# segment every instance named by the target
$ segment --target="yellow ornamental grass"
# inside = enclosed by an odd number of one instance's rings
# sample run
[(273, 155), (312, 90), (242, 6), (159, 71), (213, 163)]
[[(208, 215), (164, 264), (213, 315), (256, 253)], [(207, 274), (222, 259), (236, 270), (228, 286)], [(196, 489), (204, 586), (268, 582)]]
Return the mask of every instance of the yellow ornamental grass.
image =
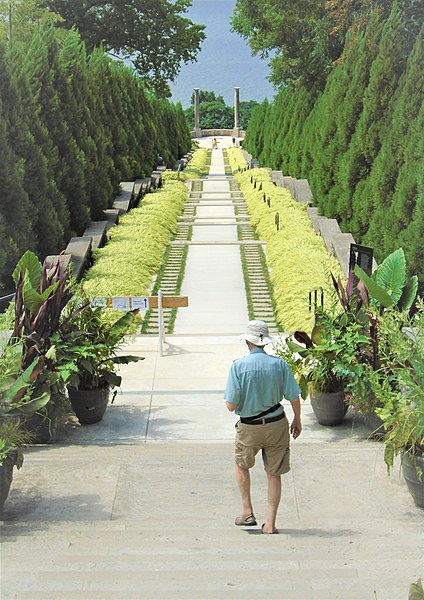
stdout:
[(141, 201), (141, 205), (120, 218), (119, 224), (109, 230), (110, 240), (105, 247), (98, 249), (95, 254), (95, 262), (84, 279), (83, 285), (87, 294), (92, 297), (104, 296), (108, 297), (119, 296), (145, 295), (148, 291), (153, 277), (161, 267), (164, 248), (176, 231), (177, 218), (180, 215), (187, 198), (185, 185), (181, 182), (165, 176), (163, 188), (145, 196)]
[[(303, 330), (311, 332), (312, 326), (312, 315), (309, 311), (309, 291), (322, 286), (326, 298), (334, 296), (330, 276), (331, 271), (336, 277), (340, 274), (343, 278), (341, 267), (337, 259), (329, 255), (321, 236), (314, 231), (305, 206), (295, 201), (287, 189), (275, 187), (270, 178), (269, 171), (265, 169), (254, 169), (236, 176), (245, 198), (251, 221), (261, 239), (267, 242), (267, 261), (271, 272), (270, 277), (273, 284), (277, 321), (287, 331)], [(277, 232), (276, 219), (277, 212), (279, 217), (279, 229)], [(251, 177), (256, 184), (256, 188), (251, 181)]]
[(234, 174), (240, 171), (244, 171), (248, 165), (246, 160), (241, 149), (239, 148), (230, 148), (227, 150), (228, 162), (232, 173)]
[(199, 148), (194, 153), (186, 168), (182, 171), (180, 176), (182, 180), (193, 179), (199, 178), (206, 174), (207, 171), (208, 153), (207, 149)]

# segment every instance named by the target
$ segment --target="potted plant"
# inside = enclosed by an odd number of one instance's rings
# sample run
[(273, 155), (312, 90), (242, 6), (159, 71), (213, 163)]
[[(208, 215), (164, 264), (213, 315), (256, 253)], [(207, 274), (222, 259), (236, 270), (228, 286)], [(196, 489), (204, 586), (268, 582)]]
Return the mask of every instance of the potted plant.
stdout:
[(34, 253), (27, 251), (21, 258), (14, 271), (13, 276), (16, 286), (14, 305), (14, 319), (10, 342), (12, 344), (20, 343), (22, 348), (21, 357), (21, 371), (25, 372), (36, 358), (42, 358), (43, 367), (32, 384), (31, 390), (35, 398), (40, 397), (48, 398), (43, 407), (23, 422), (23, 427), (34, 432), (34, 441), (41, 443), (51, 441), (54, 437), (55, 429), (60, 410), (64, 401), (65, 383), (56, 367), (54, 347), (52, 345), (52, 338), (59, 328), (65, 308), (72, 296), (72, 292), (68, 273), (61, 273), (59, 262), (51, 268), (42, 265)]
[(111, 322), (110, 311), (101, 307), (93, 307), (86, 298), (82, 298), (83, 306), (73, 313), (53, 339), (55, 347), (56, 358), (58, 362), (58, 371), (67, 382), (67, 390), (72, 407), (80, 422), (84, 424), (91, 424), (101, 420), (107, 407), (111, 387), (119, 387), (122, 379), (116, 372), (117, 365), (143, 360), (142, 356), (118, 355), (119, 347), (130, 328), (138, 311), (128, 311), (118, 318)]
[(287, 360), (301, 389), (302, 398), (306, 398), (309, 393), (313, 410), (319, 422), (324, 425), (336, 425), (341, 423), (347, 410), (347, 406), (345, 402), (345, 384), (352, 365), (355, 360), (360, 346), (368, 343), (367, 337), (363, 335), (361, 324), (349, 318), (345, 312), (335, 309), (328, 310), (316, 309), (315, 322), (311, 335), (303, 331), (296, 331), (291, 339), (287, 339), (283, 347), (277, 348), (277, 353)]
[(364, 325), (364, 333), (368, 336), (370, 344), (359, 356), (350, 375), (348, 387), (350, 404), (363, 413), (375, 436), (379, 438), (385, 434), (386, 430), (378, 410), (386, 404), (391, 405), (393, 388), (397, 386), (395, 373), (396, 361), (393, 357), (394, 346), (390, 336), (381, 337), (381, 328), (384, 324), (384, 319), (390, 319), (391, 314), (397, 315), (396, 329), (401, 330), (408, 318), (408, 312), (413, 304), (417, 294), (418, 280), (416, 276), (408, 277), (406, 271), (406, 263), (403, 249), (399, 248), (387, 257), (378, 267), (370, 277), (357, 265), (354, 271), (359, 280), (358, 286), (363, 302), (362, 321)]
[(420, 300), (417, 304), (417, 312), (410, 320), (407, 327), (399, 327), (399, 323), (404, 323), (398, 316), (392, 315), (383, 322), (382, 336), (390, 338), (392, 349), (391, 356), (396, 362), (396, 366), (393, 370), (397, 385), (393, 386), (392, 401), (376, 409), (385, 426), (386, 433), (383, 439), (385, 446), (385, 452), (384, 456), (389, 473), (394, 464), (394, 458), (400, 454), (403, 473), (409, 490), (417, 506), (424, 507), (424, 481), (423, 477), (424, 469), (424, 304)]
[(13, 467), (21, 468), (23, 461), (23, 454), (21, 448), (23, 444), (32, 441), (32, 435), (22, 430), (21, 419), (25, 416), (31, 415), (45, 406), (49, 399), (47, 393), (39, 397), (34, 397), (33, 384), (44, 366), (42, 357), (35, 358), (31, 365), (22, 373), (20, 369), (22, 349), (21, 344), (5, 345), (0, 351), (0, 511), (8, 495), (13, 476)]

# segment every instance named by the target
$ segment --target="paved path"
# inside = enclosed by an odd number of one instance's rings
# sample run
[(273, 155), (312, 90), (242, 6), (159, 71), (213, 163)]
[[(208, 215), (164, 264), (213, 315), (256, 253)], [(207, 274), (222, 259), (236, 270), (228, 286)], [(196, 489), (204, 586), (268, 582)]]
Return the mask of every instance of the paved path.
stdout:
[[(303, 404), (304, 432), (292, 445), (292, 470), (283, 480), (283, 498), (278, 521), (280, 536), (261, 536), (259, 528), (239, 529), (232, 524), (239, 511), (239, 497), (233, 477), (232, 445), (235, 417), (224, 409), (223, 391), (230, 362), (247, 351), (237, 337), (246, 324), (245, 299), (236, 254), (227, 253), (231, 247), (209, 245), (200, 264), (196, 246), (190, 247), (183, 293), (190, 295), (190, 308), (179, 310), (175, 334), (167, 337), (166, 356), (159, 356), (156, 336), (135, 336), (128, 349), (145, 357), (144, 362), (123, 368), (124, 384), (101, 423), (81, 428), (71, 421), (61, 432), (58, 444), (35, 448), (26, 453), (24, 467), (16, 474), (4, 515), (1, 563), (2, 579), (1, 598), (23, 600), (235, 599), (406, 600), (409, 584), (417, 579), (422, 569), (422, 512), (414, 506), (397, 469), (387, 478), (380, 443), (368, 440), (369, 428), (349, 414), (342, 426), (327, 428), (317, 425), (308, 402)], [(265, 521), (266, 498), (265, 479), (260, 458), (252, 473), (254, 504), (259, 523)], [(221, 269), (235, 277), (232, 287), (239, 292), (227, 295), (227, 289), (217, 277)], [(230, 236), (232, 228), (214, 225), (208, 235)], [(215, 310), (225, 296), (226, 308)], [(200, 227), (194, 227), (196, 236), (204, 236)], [(216, 254), (217, 248), (226, 249), (223, 257)], [(218, 207), (214, 219), (224, 216)]]
[[(223, 156), (221, 150), (213, 150), (209, 178), (203, 182), (203, 194), (197, 205), (193, 231), (192, 241), (201, 244), (190, 247), (187, 260), (186, 273), (180, 295), (188, 295), (190, 304), (189, 310), (179, 310), (174, 330), (176, 334), (221, 334), (242, 332), (248, 320), (244, 283), (242, 272), (239, 245), (220, 245), (224, 242), (237, 242), (237, 222), (235, 218), (229, 221), (233, 224), (228, 226), (228, 217), (234, 217), (234, 206), (229, 205), (231, 201), (231, 194), (228, 180), (225, 176)], [(212, 219), (214, 224), (204, 225), (206, 217)]]

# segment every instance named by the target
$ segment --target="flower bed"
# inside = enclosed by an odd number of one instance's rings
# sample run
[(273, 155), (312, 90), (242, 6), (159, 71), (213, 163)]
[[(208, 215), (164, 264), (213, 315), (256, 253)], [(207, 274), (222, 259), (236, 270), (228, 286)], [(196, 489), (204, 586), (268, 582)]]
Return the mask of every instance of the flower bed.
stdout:
[[(306, 211), (306, 206), (295, 201), (288, 190), (274, 186), (266, 169), (254, 169), (235, 175), (246, 200), (251, 221), (261, 239), (267, 242), (267, 261), (271, 272), (270, 277), (274, 288), (277, 322), (286, 330), (290, 332), (297, 330), (312, 331), (312, 314), (309, 310), (309, 291), (322, 286), (326, 297), (334, 295), (329, 275), (330, 271), (337, 277), (342, 271), (338, 260), (328, 254), (321, 236), (314, 231)], [(279, 232), (276, 226), (276, 218), (277, 212), (279, 217)]]

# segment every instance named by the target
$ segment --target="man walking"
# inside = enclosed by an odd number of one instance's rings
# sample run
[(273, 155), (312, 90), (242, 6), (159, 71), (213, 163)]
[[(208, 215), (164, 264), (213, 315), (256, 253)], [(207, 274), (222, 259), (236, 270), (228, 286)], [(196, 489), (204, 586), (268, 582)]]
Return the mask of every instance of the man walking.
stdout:
[[(302, 431), (300, 412), (300, 390), (286, 362), (278, 357), (267, 354), (264, 349), (265, 345), (273, 341), (269, 334), (268, 326), (264, 321), (255, 320), (249, 322), (245, 333), (240, 338), (245, 340), (250, 351), (248, 356), (234, 361), (230, 370), (224, 397), (229, 411), (234, 411), (240, 418), (236, 425), (235, 458), (236, 476), (243, 504), (242, 514), (235, 519), (235, 524), (241, 526), (257, 526), (251, 499), (249, 469), (254, 466), (256, 454), (261, 450), (264, 466), (268, 479), (268, 507), (267, 520), (262, 526), (262, 534), (278, 534), (275, 524), (277, 512), (281, 497), (281, 475), (289, 471), (290, 432), (295, 440)], [(280, 401), (284, 398), (290, 401), (294, 414), (290, 428)]]

